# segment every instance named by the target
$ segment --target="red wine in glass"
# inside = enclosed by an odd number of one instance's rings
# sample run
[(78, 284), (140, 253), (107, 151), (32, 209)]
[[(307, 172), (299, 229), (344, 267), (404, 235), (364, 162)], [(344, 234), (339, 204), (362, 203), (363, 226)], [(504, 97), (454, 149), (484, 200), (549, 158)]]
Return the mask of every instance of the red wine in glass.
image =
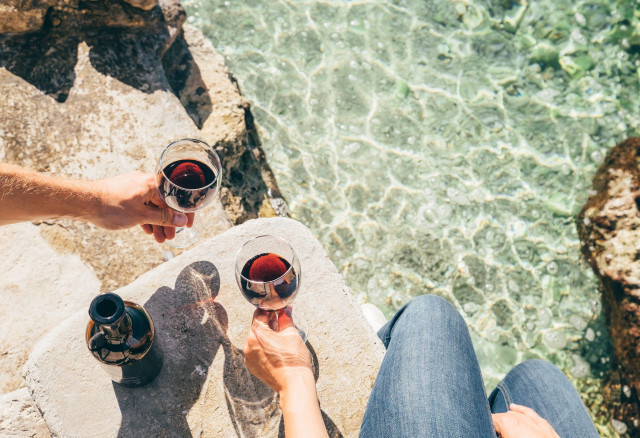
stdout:
[[(291, 304), (297, 295), (301, 280), (301, 267), (300, 262), (291, 244), (281, 237), (270, 235), (260, 235), (246, 242), (237, 253), (235, 271), (237, 283), (244, 297), (253, 305), (262, 310), (272, 312), (277, 326), (278, 312)], [(308, 326), (303, 317), (297, 315), (295, 325), (303, 341), (306, 342), (308, 330)]]
[(247, 261), (241, 271), (241, 290), (246, 299), (256, 306), (265, 309), (277, 309), (285, 307), (287, 302), (291, 301), (298, 288), (298, 277), (294, 269), (290, 269), (291, 265), (285, 258), (273, 253), (262, 253)]
[(184, 159), (171, 162), (162, 169), (162, 175), (159, 189), (164, 200), (170, 207), (183, 212), (195, 211), (206, 201), (208, 192), (215, 194), (217, 187), (216, 181), (217, 176), (213, 169), (209, 166), (197, 160), (191, 159)]
[[(220, 185), (222, 168), (220, 160), (214, 149), (204, 141), (196, 139), (185, 138), (173, 142), (164, 148), (158, 160), (156, 167), (156, 187), (161, 198), (168, 207), (183, 213), (192, 213), (206, 206), (214, 200)], [(183, 248), (188, 247), (198, 239), (200, 234), (198, 224), (193, 222), (192, 227), (176, 227), (175, 236), (172, 240), (168, 240), (164, 243), (170, 247)]]

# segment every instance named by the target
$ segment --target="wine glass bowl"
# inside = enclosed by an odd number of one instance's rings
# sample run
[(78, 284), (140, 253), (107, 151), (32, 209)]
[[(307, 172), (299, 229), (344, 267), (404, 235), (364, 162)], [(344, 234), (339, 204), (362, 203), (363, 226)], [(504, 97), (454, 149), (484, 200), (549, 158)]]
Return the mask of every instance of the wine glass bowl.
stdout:
[[(213, 201), (219, 189), (221, 180), (221, 162), (214, 149), (202, 140), (185, 138), (178, 140), (168, 145), (161, 154), (156, 167), (156, 186), (160, 196), (167, 206), (182, 213), (192, 213), (204, 207)], [(180, 248), (189, 246), (199, 238), (199, 230), (194, 227), (190, 228), (178, 227), (176, 231), (176, 236), (173, 240), (165, 241), (167, 245)]]
[(254, 238), (245, 243), (237, 253), (235, 272), (238, 285), (245, 298), (253, 305), (263, 310), (276, 311), (284, 308), (295, 299), (298, 292), (301, 278), (301, 272), (299, 260), (291, 245), (285, 239), (270, 235), (262, 235)]
[(221, 162), (213, 148), (203, 141), (195, 139), (182, 139), (168, 145), (161, 154), (156, 170), (158, 191), (167, 205), (173, 209), (185, 213), (193, 212), (209, 204), (214, 198), (220, 185)]

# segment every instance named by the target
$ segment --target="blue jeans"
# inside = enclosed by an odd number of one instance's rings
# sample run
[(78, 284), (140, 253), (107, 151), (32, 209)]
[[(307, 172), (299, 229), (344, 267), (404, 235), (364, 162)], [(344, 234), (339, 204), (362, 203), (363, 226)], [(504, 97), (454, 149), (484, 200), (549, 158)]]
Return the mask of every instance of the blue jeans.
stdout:
[(378, 333), (387, 350), (371, 394), (360, 431), (360, 438), (383, 437), (405, 437), (409, 438), (428, 437), (496, 437), (490, 413), (506, 412), (508, 404), (513, 403), (530, 407), (551, 424), (561, 438), (575, 437), (586, 438), (599, 436), (577, 392), (563, 373), (552, 364), (539, 360), (528, 360), (514, 367), (487, 399), (481, 373), (467, 327), (461, 315), (445, 300), (436, 296), (426, 295), (413, 300), (402, 308)]

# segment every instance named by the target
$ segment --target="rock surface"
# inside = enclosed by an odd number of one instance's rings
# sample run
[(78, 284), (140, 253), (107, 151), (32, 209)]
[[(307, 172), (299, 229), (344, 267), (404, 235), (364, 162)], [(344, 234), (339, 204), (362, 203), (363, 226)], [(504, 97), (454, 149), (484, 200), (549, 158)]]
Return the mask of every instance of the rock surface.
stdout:
[[(55, 174), (87, 179), (104, 178), (135, 170), (153, 172), (159, 152), (170, 142), (183, 137), (200, 137), (215, 146), (224, 164), (223, 185), (241, 181), (237, 187), (222, 190), (220, 199), (196, 215), (204, 230), (203, 239), (215, 235), (248, 218), (275, 215), (269, 192), (280, 196), (255, 134), (249, 107), (222, 58), (194, 27), (183, 26), (186, 16), (178, 0), (102, 0), (83, 2), (76, 0), (6, 0), (0, 6), (0, 132), (0, 160)], [(97, 292), (118, 289), (170, 257), (165, 248), (137, 229), (109, 232), (84, 223), (67, 220), (55, 220), (0, 228), (4, 273), (0, 286), (0, 296), (12, 304), (0, 310), (0, 394), (23, 386), (21, 368), (38, 339), (66, 317), (85, 307)], [(5, 418), (0, 429), (0, 437), (15, 429)], [(243, 180), (230, 175), (251, 175)], [(35, 429), (23, 435), (39, 434)]]
[[(15, 5), (53, 7), (42, 30), (22, 35), (0, 35), (0, 156), (0, 160), (55, 174), (88, 179), (99, 179), (134, 170), (153, 172), (159, 152), (171, 141), (184, 137), (201, 137), (217, 148), (225, 166), (225, 186), (231, 183), (229, 174), (254, 174), (252, 185), (244, 185), (246, 196), (238, 188), (221, 190), (221, 199), (198, 214), (197, 219), (204, 227), (204, 238), (218, 234), (237, 222), (250, 217), (274, 216), (274, 209), (260, 210), (269, 190), (260, 177), (260, 163), (254, 159), (242, 162), (239, 157), (251, 157), (257, 148), (249, 149), (245, 117), (250, 116), (247, 104), (221, 57), (196, 29), (188, 26), (183, 31), (184, 11), (176, 0), (160, 0), (160, 7), (144, 12), (117, 1), (91, 3), (92, 8), (80, 7), (77, 1), (53, 3), (21, 2)], [(35, 341), (50, 328), (49, 318), (35, 330), (28, 329), (41, 312), (38, 303), (43, 289), (57, 299), (53, 321), (61, 319), (86, 306), (84, 300), (95, 294), (94, 283), (89, 282), (84, 296), (70, 298), (65, 290), (37, 287), (32, 282), (39, 278), (46, 286), (56, 284), (51, 278), (70, 276), (79, 269), (70, 263), (64, 271), (67, 258), (82, 260), (84, 271), (96, 273), (99, 291), (112, 290), (129, 283), (143, 273), (162, 262), (167, 249), (137, 229), (109, 232), (89, 224), (65, 220), (38, 222), (10, 252), (15, 259), (27, 259), (47, 244), (50, 248), (49, 261), (60, 268), (49, 276), (35, 275), (28, 287), (19, 286), (20, 300), (34, 304), (38, 310), (18, 321), (5, 317), (0, 318), (0, 393), (16, 389), (21, 385), (20, 369)], [(16, 265), (0, 284), (0, 296), (17, 293), (13, 288), (32, 265)], [(13, 230), (0, 227), (0, 240), (4, 243), (12, 241)], [(104, 28), (114, 24), (120, 25), (115, 29)], [(21, 344), (17, 333), (24, 337)]]
[(5, 394), (0, 395), (0, 428), (1, 436), (7, 438), (11, 437), (22, 438), (26, 437), (35, 438), (49, 438), (50, 434), (48, 429), (29, 392), (26, 388), (22, 388), (15, 391)]
[(41, 234), (41, 228), (29, 223), (4, 226), (0, 231), (0, 273), (0, 300), (3, 304), (2, 315), (0, 319), (0, 393), (9, 392), (21, 386), (23, 381), (20, 372), (35, 342), (69, 315), (86, 306), (100, 290), (100, 282), (93, 271), (83, 263), (79, 256), (71, 251), (57, 252)]
[(50, 7), (58, 3), (58, 0), (25, 1), (17, 0), (3, 0), (0, 4), (0, 33), (19, 33), (38, 30), (42, 27), (46, 13)]
[(267, 232), (289, 239), (300, 258), (302, 274), (301, 290), (294, 304), (294, 321), (297, 314), (303, 315), (309, 323), (309, 343), (315, 362), (319, 400), (331, 436), (357, 436), (367, 400), (384, 353), (384, 348), (368, 325), (346, 285), (320, 244), (306, 227), (290, 219), (276, 218), (254, 220), (233, 228), (145, 274), (129, 285), (116, 291), (124, 298), (143, 304), (154, 320), (159, 340), (165, 352), (164, 368), (154, 382), (142, 388), (128, 389), (114, 384), (86, 349), (84, 335), (87, 318), (86, 310), (80, 311), (47, 335), (36, 345), (24, 372), (26, 383), (54, 436), (77, 437), (93, 432), (102, 437), (129, 436), (214, 436), (277, 437), (282, 424), (275, 394), (250, 374), (244, 365), (241, 351), (254, 309), (242, 296), (236, 284), (234, 272), (236, 250), (248, 239)]
[(590, 197), (580, 213), (577, 222), (583, 253), (602, 284), (603, 307), (608, 323), (614, 350), (613, 370), (605, 389), (605, 396), (612, 405), (615, 418), (624, 422), (632, 430), (640, 430), (634, 423), (640, 421), (639, 400), (640, 386), (640, 279), (640, 138), (630, 138), (610, 151), (594, 177), (593, 186), (596, 193)]
[[(236, 224), (258, 217), (288, 216), (288, 209), (264, 154), (254, 125), (249, 103), (242, 97), (237, 83), (225, 65), (223, 57), (215, 51), (211, 43), (195, 27), (184, 25), (183, 36), (178, 38), (172, 47), (163, 57), (163, 64), (173, 89), (184, 107), (201, 130), (203, 136), (207, 138), (213, 135), (220, 139), (217, 144), (221, 149), (224, 169), (221, 193), (223, 203), (230, 219)], [(234, 83), (234, 88), (227, 86), (230, 79)], [(183, 48), (188, 45), (189, 51)]]
[[(49, 23), (55, 27), (59, 27), (63, 21), (61, 17), (72, 18), (63, 20), (68, 23), (75, 22), (79, 24), (90, 22), (93, 27), (110, 26), (144, 26), (148, 24), (151, 10), (158, 5), (158, 0), (94, 0), (90, 3), (76, 0), (4, 0), (0, 4), (0, 34), (11, 33), (22, 33), (39, 31), (47, 22), (47, 15), (50, 19)], [(158, 9), (152, 13), (159, 13)], [(161, 4), (167, 0), (161, 0)]]

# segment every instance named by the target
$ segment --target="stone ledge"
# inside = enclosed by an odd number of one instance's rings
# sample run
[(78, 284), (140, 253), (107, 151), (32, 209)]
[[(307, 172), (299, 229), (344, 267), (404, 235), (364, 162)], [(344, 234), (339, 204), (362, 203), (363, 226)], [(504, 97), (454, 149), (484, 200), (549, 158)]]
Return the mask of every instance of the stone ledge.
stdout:
[(275, 234), (290, 240), (300, 258), (302, 274), (301, 290), (294, 304), (294, 315), (301, 314), (307, 318), (310, 328), (309, 343), (316, 361), (318, 397), (331, 436), (357, 436), (368, 398), (384, 353), (384, 348), (372, 331), (346, 285), (320, 244), (306, 227), (292, 219), (274, 218), (253, 220), (233, 228), (141, 276), (131, 284), (116, 291), (125, 298), (143, 304), (154, 319), (160, 341), (165, 351), (165, 365), (157, 380), (143, 388), (129, 389), (114, 385), (86, 349), (83, 336), (88, 317), (86, 311), (77, 312), (36, 344), (24, 371), (26, 383), (54, 436), (76, 437), (93, 432), (102, 437), (137, 436), (143, 431), (148, 436), (278, 436), (281, 416), (274, 393), (247, 372), (241, 352), (254, 308), (242, 297), (235, 282), (234, 267), (237, 249), (248, 239), (261, 234)]

